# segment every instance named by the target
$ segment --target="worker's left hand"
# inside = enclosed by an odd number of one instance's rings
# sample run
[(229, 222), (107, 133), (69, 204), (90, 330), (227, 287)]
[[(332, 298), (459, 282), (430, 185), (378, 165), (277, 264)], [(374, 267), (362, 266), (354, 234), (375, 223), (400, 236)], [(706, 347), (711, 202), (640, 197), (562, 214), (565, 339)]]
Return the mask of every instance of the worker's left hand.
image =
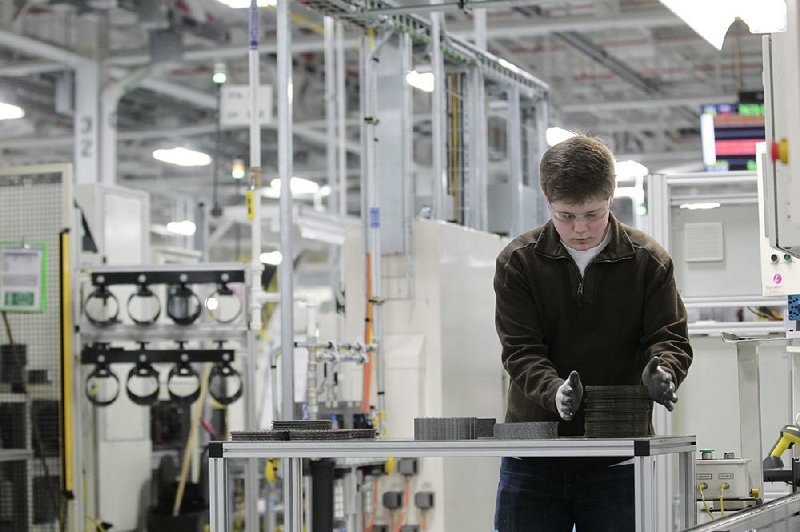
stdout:
[(647, 387), (650, 398), (655, 401), (665, 406), (669, 412), (673, 410), (675, 404), (678, 400), (676, 393), (676, 386), (670, 373), (659, 367), (659, 357), (653, 357), (648, 363), (642, 373), (642, 382)]

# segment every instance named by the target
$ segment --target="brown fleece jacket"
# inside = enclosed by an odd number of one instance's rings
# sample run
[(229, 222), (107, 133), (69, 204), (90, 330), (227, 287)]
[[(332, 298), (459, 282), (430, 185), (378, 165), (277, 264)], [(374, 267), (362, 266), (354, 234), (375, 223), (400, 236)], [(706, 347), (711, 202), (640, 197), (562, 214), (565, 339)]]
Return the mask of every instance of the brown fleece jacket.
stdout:
[[(610, 214), (608, 246), (587, 266), (582, 280), (577, 266), (561, 242), (553, 223), (549, 222), (517, 237), (497, 257), (494, 285), (496, 296), (496, 327), (502, 346), (502, 362), (510, 377), (506, 422), (541, 421), (560, 421), (555, 405), (556, 390), (572, 370), (578, 370), (583, 385), (641, 385), (641, 373), (648, 360), (658, 355), (664, 369), (672, 374), (676, 387), (682, 382), (692, 361), (692, 351), (688, 338), (686, 310), (675, 286), (671, 256), (655, 240), (641, 231), (623, 224)], [(584, 413), (581, 407), (571, 422), (561, 421), (558, 433), (563, 436), (582, 436), (584, 432)]]

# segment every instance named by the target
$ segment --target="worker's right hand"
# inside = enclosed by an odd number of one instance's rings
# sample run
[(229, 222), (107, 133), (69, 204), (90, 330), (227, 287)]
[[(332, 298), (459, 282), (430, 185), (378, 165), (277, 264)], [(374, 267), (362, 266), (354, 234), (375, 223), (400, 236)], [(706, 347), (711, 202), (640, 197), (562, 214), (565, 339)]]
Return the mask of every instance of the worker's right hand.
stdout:
[(584, 388), (580, 380), (578, 372), (573, 370), (565, 381), (557, 390), (555, 399), (557, 412), (564, 421), (570, 421), (580, 406), (583, 396)]

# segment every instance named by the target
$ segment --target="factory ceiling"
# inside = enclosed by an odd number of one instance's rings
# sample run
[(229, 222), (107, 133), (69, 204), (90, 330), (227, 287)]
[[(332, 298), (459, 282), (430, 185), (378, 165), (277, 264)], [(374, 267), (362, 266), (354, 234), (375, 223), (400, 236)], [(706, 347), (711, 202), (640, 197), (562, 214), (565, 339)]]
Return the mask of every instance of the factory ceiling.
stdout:
[[(2, 166), (71, 160), (73, 147), (73, 124), (69, 90), (75, 63), (85, 59), (101, 62), (105, 83), (125, 80), (116, 116), (118, 131), (118, 183), (162, 193), (208, 199), (212, 189), (213, 165), (199, 169), (177, 169), (154, 160), (150, 154), (156, 148), (179, 144), (218, 154), (222, 162), (248, 154), (248, 130), (224, 129), (219, 147), (215, 141), (216, 88), (211, 79), (216, 64), (225, 64), (231, 82), (247, 84), (247, 9), (233, 9), (216, 0), (5, 0), (0, 3), (0, 101), (17, 104), (27, 111), (24, 119), (0, 121), (0, 159)], [(503, 2), (487, 10), (488, 51), (523, 68), (551, 85), (553, 124), (603, 136), (621, 159), (635, 159), (657, 172), (668, 168), (700, 170), (699, 105), (734, 101), (740, 91), (761, 90), (761, 40), (737, 23), (731, 28), (721, 51), (715, 50), (655, 0), (541, 1)], [(295, 175), (326, 182), (323, 33), (323, 17), (302, 2), (292, 2)], [(348, 165), (353, 187), (358, 183), (358, 29), (350, 27), (344, 40), (347, 48)], [(276, 82), (276, 16), (273, 8), (262, 11), (262, 83)], [(470, 41), (473, 31), (473, 12), (467, 8), (445, 10), (445, 32)], [(275, 176), (277, 164), (277, 130), (268, 127), (262, 137), (267, 178)], [(225, 169), (220, 185), (222, 204), (240, 203), (240, 188)], [(429, 129), (423, 121), (415, 130), (422, 134)], [(405, 0), (397, 5), (418, 5), (420, 0)]]

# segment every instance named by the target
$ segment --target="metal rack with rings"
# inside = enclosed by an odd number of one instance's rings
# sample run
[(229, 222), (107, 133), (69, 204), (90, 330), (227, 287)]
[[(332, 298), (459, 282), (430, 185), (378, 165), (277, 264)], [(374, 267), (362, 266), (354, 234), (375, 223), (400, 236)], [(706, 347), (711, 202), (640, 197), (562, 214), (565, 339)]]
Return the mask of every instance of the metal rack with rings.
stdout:
[[(202, 451), (207, 441), (202, 429), (193, 431), (196, 424), (218, 432), (216, 423), (209, 427), (203, 416), (211, 416), (209, 408), (218, 411), (232, 405), (244, 414), (235, 430), (253, 430), (255, 425), (255, 331), (251, 326), (250, 285), (256, 281), (247, 265), (231, 263), (214, 264), (180, 264), (133, 266), (94, 266), (85, 268), (74, 288), (76, 307), (81, 317), (75, 341), (80, 350), (78, 361), (84, 368), (82, 376), (75, 383), (75, 397), (83, 399), (84, 406), (78, 423), (110, 423), (119, 407), (145, 419), (144, 438), (153, 439), (154, 414), (166, 405), (184, 412), (182, 429), (170, 432), (180, 437), (169, 447), (160, 446), (152, 452), (162, 456), (177, 451), (185, 458)], [(193, 434), (200, 446), (184, 445), (187, 432)], [(181, 469), (181, 481), (188, 480), (188, 468)], [(247, 472), (246, 479), (257, 478), (255, 472)], [(202, 407), (206, 393), (209, 397), (209, 405)], [(98, 411), (98, 416), (87, 417), (92, 410)], [(138, 405), (147, 410), (136, 413)], [(232, 419), (240, 419), (237, 409)]]

